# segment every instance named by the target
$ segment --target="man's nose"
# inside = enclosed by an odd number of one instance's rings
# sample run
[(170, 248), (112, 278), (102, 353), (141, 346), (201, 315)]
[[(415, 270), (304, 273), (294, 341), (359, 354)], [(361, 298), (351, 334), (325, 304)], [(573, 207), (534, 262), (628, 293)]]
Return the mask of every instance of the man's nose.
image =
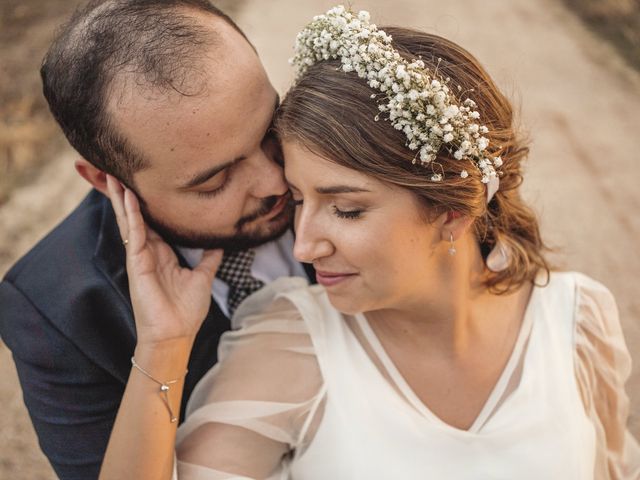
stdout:
[(273, 157), (272, 152), (261, 148), (256, 154), (255, 160), (253, 163), (253, 171), (248, 172), (253, 178), (253, 195), (258, 198), (265, 198), (271, 196), (279, 196), (284, 194), (288, 191), (288, 187), (285, 181), (283, 168)]

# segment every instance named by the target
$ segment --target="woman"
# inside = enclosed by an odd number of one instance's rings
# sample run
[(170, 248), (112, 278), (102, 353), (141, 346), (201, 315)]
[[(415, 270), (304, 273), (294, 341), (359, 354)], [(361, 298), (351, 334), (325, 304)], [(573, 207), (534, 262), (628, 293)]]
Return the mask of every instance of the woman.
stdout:
[[(246, 478), (342, 479), (435, 478), (603, 479), (640, 478), (640, 449), (626, 429), (628, 402), (623, 388), (630, 366), (613, 299), (605, 287), (580, 274), (550, 272), (535, 217), (520, 197), (521, 163), (528, 151), (515, 134), (511, 106), (476, 60), (460, 47), (439, 37), (405, 29), (377, 30), (364, 11), (356, 15), (339, 6), (314, 20), (299, 36), (295, 61), (299, 77), (281, 106), (275, 125), (282, 140), (286, 174), (296, 207), (296, 257), (315, 266), (319, 286), (308, 287), (294, 279), (282, 279), (253, 295), (235, 313), (238, 330), (227, 334), (220, 346), (220, 363), (203, 379), (190, 401), (188, 418), (177, 433), (178, 477), (204, 479)], [(176, 412), (180, 389), (180, 367), (175, 367), (175, 383), (158, 381), (153, 371), (166, 371), (176, 350), (183, 352), (197, 330), (218, 258), (212, 253), (194, 273), (178, 272), (191, 282), (188, 293), (180, 288), (170, 253), (157, 237), (146, 238), (134, 196), (109, 182), (123, 237), (128, 239), (128, 268), (138, 328), (157, 348), (135, 358), (134, 370), (160, 383), (165, 405), (149, 404), (150, 391), (126, 392), (106, 458), (107, 470), (136, 445), (140, 432), (126, 432), (127, 421), (146, 408), (155, 416)], [(172, 430), (158, 417), (144, 433), (142, 448), (154, 450), (161, 475), (171, 474)], [(184, 327), (176, 334), (157, 327), (166, 319)], [(136, 463), (136, 479), (149, 475), (152, 467)]]

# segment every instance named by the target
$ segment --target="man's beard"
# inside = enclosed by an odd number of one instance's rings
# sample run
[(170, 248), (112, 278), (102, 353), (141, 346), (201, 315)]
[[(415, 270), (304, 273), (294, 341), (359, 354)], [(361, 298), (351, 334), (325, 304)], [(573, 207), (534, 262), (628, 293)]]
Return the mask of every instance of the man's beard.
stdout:
[(289, 202), (282, 212), (252, 231), (243, 232), (244, 226), (256, 220), (270, 212), (274, 206), (282, 197), (273, 196), (263, 199), (260, 208), (253, 213), (240, 218), (234, 226), (235, 233), (230, 235), (220, 235), (183, 229), (168, 225), (150, 213), (146, 204), (138, 194), (141, 212), (146, 223), (168, 243), (173, 246), (200, 249), (222, 249), (226, 251), (234, 251), (250, 249), (272, 241), (280, 237), (290, 228), (293, 215), (293, 205)]

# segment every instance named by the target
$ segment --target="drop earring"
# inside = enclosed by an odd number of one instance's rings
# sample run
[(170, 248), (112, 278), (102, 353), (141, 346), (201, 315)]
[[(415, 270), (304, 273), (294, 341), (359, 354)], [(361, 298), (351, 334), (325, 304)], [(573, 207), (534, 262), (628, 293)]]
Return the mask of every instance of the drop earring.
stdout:
[(457, 251), (454, 245), (454, 240), (452, 232), (450, 232), (450, 246), (448, 250), (448, 252), (450, 256), (454, 256), (455, 255)]

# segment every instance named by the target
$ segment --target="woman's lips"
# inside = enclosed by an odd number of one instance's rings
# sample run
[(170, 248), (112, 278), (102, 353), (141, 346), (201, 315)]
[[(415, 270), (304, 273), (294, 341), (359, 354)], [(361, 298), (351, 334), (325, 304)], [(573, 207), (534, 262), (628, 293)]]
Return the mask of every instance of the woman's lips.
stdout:
[(354, 277), (358, 274), (352, 273), (345, 273), (327, 272), (316, 270), (316, 279), (319, 284), (323, 286), (328, 287), (336, 285), (342, 282)]

